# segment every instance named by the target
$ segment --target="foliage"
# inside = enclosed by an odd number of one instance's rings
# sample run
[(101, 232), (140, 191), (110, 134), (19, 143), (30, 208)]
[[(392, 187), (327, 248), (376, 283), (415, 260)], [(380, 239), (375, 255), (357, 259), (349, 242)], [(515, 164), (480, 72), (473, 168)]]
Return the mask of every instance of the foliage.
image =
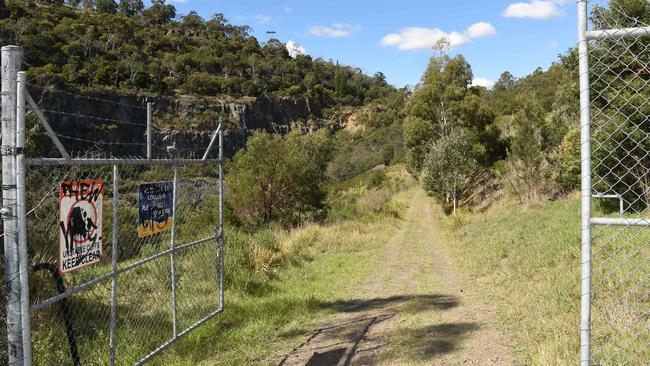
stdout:
[[(650, 128), (647, 117), (650, 113), (650, 87), (648, 82), (650, 74), (646, 66), (650, 64), (648, 50), (650, 43), (645, 37), (633, 40), (605, 40), (592, 49), (591, 57), (596, 61), (592, 64), (593, 73), (600, 76), (592, 81), (592, 102), (594, 113), (592, 118), (594, 126), (593, 147), (594, 174), (599, 178), (594, 181), (595, 189), (600, 192), (622, 194), (629, 209), (641, 211), (650, 206), (650, 182), (648, 173), (650, 144), (649, 143)], [(596, 27), (623, 28), (643, 26), (650, 23), (650, 3), (642, 0), (612, 0), (608, 8), (596, 7), (593, 12), (593, 21)]]
[(433, 132), (434, 126), (432, 122), (415, 116), (409, 116), (405, 118), (403, 129), (404, 143), (407, 149), (406, 161), (410, 172), (415, 176), (417, 176), (422, 167), (423, 162), (427, 151), (426, 143), (433, 138)]
[(478, 164), (473, 151), (474, 146), (468, 134), (468, 131), (458, 129), (452, 131), (447, 135), (433, 142), (426, 157), (422, 171), (423, 177), (423, 184), (426, 189), (439, 200), (452, 205), (454, 214), (455, 214), (459, 198), (470, 176), (476, 171)]
[(403, 151), (403, 145), (401, 137), (401, 121), (396, 120), (392, 125), (380, 128), (370, 128), (354, 133), (343, 130), (336, 133), (333, 141), (335, 150), (332, 160), (327, 167), (327, 176), (336, 180), (344, 180), (352, 178), (364, 172), (379, 166), (392, 164), (400, 161)]
[(284, 137), (263, 132), (257, 132), (249, 139), (245, 149), (238, 152), (229, 168), (230, 172), (227, 176), (227, 185), (229, 189), (229, 203), (242, 224), (249, 228), (256, 228), (267, 225), (276, 220), (285, 226), (298, 224), (310, 216), (315, 217), (323, 207), (325, 175), (324, 171), (330, 155), (330, 138), (327, 131), (323, 130), (316, 133), (308, 134), (293, 132)]
[(37, 82), (75, 89), (104, 89), (172, 95), (183, 93), (203, 95), (256, 96), (261, 95), (304, 96), (311, 105), (324, 107), (342, 104), (359, 105), (391, 95), (396, 90), (387, 83), (382, 73), (367, 77), (360, 69), (306, 56), (290, 57), (283, 43), (276, 39), (260, 44), (256, 38), (251, 36), (249, 27), (230, 24), (219, 12), (206, 21), (194, 11), (179, 18), (173, 5), (157, 0), (145, 8), (142, 0), (119, 0), (75, 1), (7, 0), (0, 9), (0, 43), (21, 45), (24, 49), (29, 75)]
[[(403, 129), (404, 144), (406, 149), (406, 160), (409, 171), (416, 177), (422, 172), (425, 179), (424, 184), (426, 189), (441, 200), (455, 207), (461, 195), (465, 181), (479, 164), (490, 165), (505, 155), (505, 143), (501, 139), (501, 133), (495, 122), (495, 112), (488, 106), (489, 93), (486, 89), (470, 86), (473, 76), (471, 67), (461, 54), (452, 58), (444, 54), (440, 56), (432, 57), (421, 81), (405, 105), (405, 115)], [(461, 146), (454, 146), (458, 142)]]

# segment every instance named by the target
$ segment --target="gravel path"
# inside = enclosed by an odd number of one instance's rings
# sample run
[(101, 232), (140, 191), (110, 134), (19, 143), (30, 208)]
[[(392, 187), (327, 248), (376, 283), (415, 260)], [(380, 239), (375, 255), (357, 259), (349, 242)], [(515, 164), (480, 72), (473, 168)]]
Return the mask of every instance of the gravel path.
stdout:
[(401, 227), (393, 238), (382, 249), (385, 253), (380, 264), (364, 282), (357, 285), (354, 297), (333, 304), (338, 314), (318, 328), (281, 361), (280, 365), (438, 365), (513, 365), (512, 351), (502, 336), (493, 326), (493, 309), (470, 291), (465, 277), (457, 272), (439, 242), (434, 222), (439, 212), (431, 200), (420, 189), (413, 189)]

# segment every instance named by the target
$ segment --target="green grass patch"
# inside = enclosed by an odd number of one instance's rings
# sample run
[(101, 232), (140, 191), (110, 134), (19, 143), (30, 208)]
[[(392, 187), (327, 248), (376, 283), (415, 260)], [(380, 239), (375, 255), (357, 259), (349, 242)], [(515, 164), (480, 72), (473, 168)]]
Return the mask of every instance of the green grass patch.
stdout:
[[(524, 365), (573, 365), (579, 358), (580, 261), (580, 203), (578, 199), (568, 199), (546, 204), (533, 210), (520, 207), (501, 207), (493, 209), (487, 213), (448, 219), (440, 226), (448, 232), (448, 245), (463, 270), (472, 278), (476, 288), (497, 311), (499, 323), (515, 347), (515, 356)], [(641, 364), (648, 359), (648, 310), (647, 283), (643, 278), (649, 273), (647, 244), (650, 238), (649, 232), (631, 228), (596, 228), (593, 233), (594, 269), (593, 284), (594, 298), (592, 332), (594, 336), (594, 359), (605, 364)]]

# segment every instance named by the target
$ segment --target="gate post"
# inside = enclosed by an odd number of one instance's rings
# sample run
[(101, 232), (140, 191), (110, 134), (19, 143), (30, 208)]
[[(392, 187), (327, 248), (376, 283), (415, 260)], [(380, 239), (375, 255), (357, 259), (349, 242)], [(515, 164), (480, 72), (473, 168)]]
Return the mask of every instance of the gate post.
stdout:
[(591, 309), (591, 203), (592, 196), (591, 177), (591, 128), (590, 102), (589, 55), (587, 34), (588, 20), (588, 13), (587, 0), (578, 0), (578, 9), (579, 41), (578, 45), (579, 59), (580, 89), (581, 152), (581, 264), (581, 293), (580, 348), (581, 352), (580, 361), (580, 366), (590, 366), (590, 331)]
[(219, 222), (218, 253), (219, 257), (218, 268), (219, 304), (219, 310), (223, 312), (224, 306), (224, 234), (224, 180), (224, 127), (225, 129), (223, 118), (219, 117), (219, 121), (218, 134), (219, 142), (218, 158), (219, 164)]
[(23, 351), (21, 319), (21, 301), (18, 254), (18, 235), (15, 155), (16, 151), (17, 103), (17, 74), (20, 68), (22, 59), (22, 49), (17, 46), (5, 46), (0, 49), (1, 65), (1, 105), (2, 109), (1, 128), (2, 144), (1, 148), (2, 156), (2, 207), (0, 211), (3, 221), (4, 237), (6, 304), (6, 317), (8, 356), (8, 364), (12, 366), (23, 364)]
[(15, 157), (16, 171), (17, 201), (18, 256), (19, 267), (20, 273), (19, 277), (21, 304), (21, 320), (24, 366), (32, 366), (31, 322), (30, 315), (29, 280), (30, 271), (28, 254), (26, 204), (26, 190), (25, 165), (24, 161), (25, 155), (25, 96), (27, 92), (27, 73), (21, 70), (17, 75), (17, 106), (16, 153)]

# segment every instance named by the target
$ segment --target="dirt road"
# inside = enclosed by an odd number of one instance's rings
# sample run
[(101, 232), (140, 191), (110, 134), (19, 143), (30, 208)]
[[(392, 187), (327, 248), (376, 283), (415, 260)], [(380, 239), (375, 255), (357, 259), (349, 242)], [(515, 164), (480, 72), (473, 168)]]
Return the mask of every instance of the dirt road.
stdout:
[(357, 286), (354, 297), (332, 304), (337, 313), (331, 320), (314, 330), (310, 337), (283, 358), (280, 365), (438, 365), (513, 365), (512, 352), (502, 336), (493, 326), (493, 310), (471, 291), (468, 281), (455, 270), (440, 241), (433, 220), (440, 214), (429, 198), (420, 189), (413, 189), (402, 224), (395, 236), (382, 249), (385, 253), (380, 264), (368, 278)]

